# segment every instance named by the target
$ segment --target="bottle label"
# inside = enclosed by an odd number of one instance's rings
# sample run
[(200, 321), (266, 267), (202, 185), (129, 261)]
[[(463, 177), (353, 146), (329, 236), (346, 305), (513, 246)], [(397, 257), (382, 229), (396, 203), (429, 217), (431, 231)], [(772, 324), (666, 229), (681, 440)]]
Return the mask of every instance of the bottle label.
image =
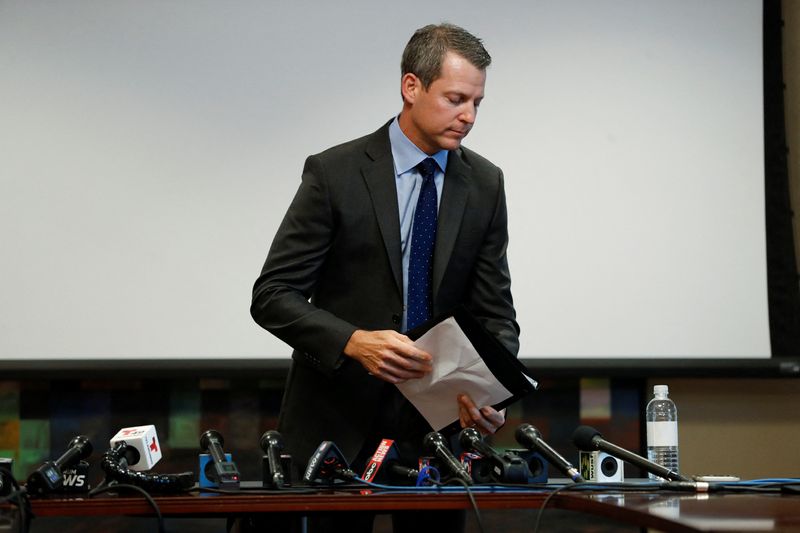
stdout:
[(677, 422), (664, 421), (650, 422), (648, 420), (646, 429), (647, 433), (647, 446), (678, 446), (678, 431)]

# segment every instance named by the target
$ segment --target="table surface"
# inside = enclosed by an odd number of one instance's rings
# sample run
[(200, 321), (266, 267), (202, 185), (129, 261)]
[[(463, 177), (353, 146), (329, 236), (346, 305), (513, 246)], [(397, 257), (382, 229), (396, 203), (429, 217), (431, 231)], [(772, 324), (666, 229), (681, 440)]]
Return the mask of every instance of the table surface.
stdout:
[[(605, 517), (627, 524), (653, 528), (669, 532), (778, 531), (800, 531), (800, 495), (744, 493), (698, 493), (662, 491), (650, 488), (639, 491), (611, 491), (567, 490), (553, 495), (547, 503), (547, 507), (582, 512)], [(154, 496), (163, 516), (206, 517), (276, 512), (294, 512), (303, 514), (324, 511), (363, 511), (384, 512), (413, 509), (472, 509), (471, 501), (463, 490), (440, 492), (416, 492), (374, 491), (370, 493), (354, 489), (331, 490), (263, 491), (245, 490), (222, 493), (195, 491), (178, 495)], [(30, 499), (35, 516), (153, 515), (153, 509), (143, 497), (134, 492), (122, 491), (118, 494), (105, 493), (89, 498), (84, 495), (54, 495)], [(499, 490), (493, 492), (477, 490), (472, 493), (480, 510), (540, 509), (553, 489)]]

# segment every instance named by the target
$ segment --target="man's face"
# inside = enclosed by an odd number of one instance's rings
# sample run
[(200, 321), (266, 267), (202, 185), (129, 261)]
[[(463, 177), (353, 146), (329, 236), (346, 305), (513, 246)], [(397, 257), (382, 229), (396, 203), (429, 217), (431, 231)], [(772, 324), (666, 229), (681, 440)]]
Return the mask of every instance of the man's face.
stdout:
[(474, 124), (479, 104), (483, 100), (486, 77), (485, 71), (477, 68), (464, 58), (449, 51), (443, 61), (440, 77), (433, 81), (426, 91), (421, 82), (413, 73), (404, 75), (400, 84), (405, 104), (400, 117), (400, 128), (414, 144), (427, 154), (433, 154), (442, 149), (451, 150), (457, 149)]

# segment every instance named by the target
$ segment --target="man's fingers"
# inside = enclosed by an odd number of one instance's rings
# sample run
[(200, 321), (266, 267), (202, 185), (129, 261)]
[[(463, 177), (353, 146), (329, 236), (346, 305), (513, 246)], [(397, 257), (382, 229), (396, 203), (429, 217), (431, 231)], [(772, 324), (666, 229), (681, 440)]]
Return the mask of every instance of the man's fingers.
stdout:
[(399, 372), (385, 371), (380, 372), (372, 374), (373, 376), (393, 384), (397, 384), (402, 383), (410, 379), (417, 379), (423, 376), (425, 374), (418, 374), (418, 375)]
[(429, 365), (432, 360), (432, 356), (430, 354), (414, 345), (406, 336), (398, 334), (397, 343), (392, 346), (394, 352), (407, 358), (413, 360)]
[(417, 379), (423, 377), (427, 371), (423, 368), (408, 367), (407, 363), (403, 358), (392, 355), (390, 355), (377, 362), (372, 373), (373, 375), (391, 383), (399, 383), (411, 379)]
[(390, 351), (386, 356), (394, 365), (410, 370), (428, 372), (432, 370), (431, 357), (428, 353), (420, 350), (413, 345), (400, 344), (390, 347)]
[(479, 424), (482, 429), (488, 433), (495, 433), (499, 428), (502, 424), (498, 423), (493, 419), (485, 417), (481, 417)]
[(358, 360), (369, 373), (384, 380), (394, 383), (421, 377), (432, 370), (430, 354), (416, 347), (408, 337), (392, 330), (376, 331), (357, 330), (351, 336), (344, 350), (345, 354)]
[(493, 434), (505, 423), (505, 416), (490, 406), (486, 406), (479, 409), (467, 394), (460, 394), (457, 398), (459, 405), (459, 419), (462, 427), (474, 427), (479, 430), (482, 434)]
[(494, 409), (490, 407), (485, 407), (480, 410), (485, 419), (489, 420), (496, 428), (502, 426), (505, 421), (505, 419), (503, 415)]
[(395, 355), (391, 360), (392, 364), (405, 370), (419, 372), (423, 374), (430, 372), (432, 369), (432, 365), (428, 362)]

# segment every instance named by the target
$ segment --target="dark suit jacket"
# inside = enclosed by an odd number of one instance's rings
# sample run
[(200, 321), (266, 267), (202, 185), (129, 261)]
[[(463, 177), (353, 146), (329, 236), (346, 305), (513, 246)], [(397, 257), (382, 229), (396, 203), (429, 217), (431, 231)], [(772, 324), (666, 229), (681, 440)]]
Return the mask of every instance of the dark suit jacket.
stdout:
[[(374, 133), (307, 158), (301, 185), (276, 235), (261, 274), (254, 286), (251, 313), (257, 323), (293, 347), (293, 360), (282, 403), (279, 428), (294, 459), (303, 464), (322, 440), (333, 440), (351, 462), (357, 454), (378, 411), (381, 392), (386, 383), (368, 375), (359, 363), (343, 355), (343, 348), (355, 330), (400, 329), (403, 301), (399, 216), (395, 176), (387, 124)], [(513, 353), (517, 353), (519, 328), (515, 320), (506, 256), (507, 236), (507, 215), (502, 171), (479, 155), (463, 147), (449, 154), (438, 219), (433, 268), (433, 314), (442, 313), (462, 303)]]

